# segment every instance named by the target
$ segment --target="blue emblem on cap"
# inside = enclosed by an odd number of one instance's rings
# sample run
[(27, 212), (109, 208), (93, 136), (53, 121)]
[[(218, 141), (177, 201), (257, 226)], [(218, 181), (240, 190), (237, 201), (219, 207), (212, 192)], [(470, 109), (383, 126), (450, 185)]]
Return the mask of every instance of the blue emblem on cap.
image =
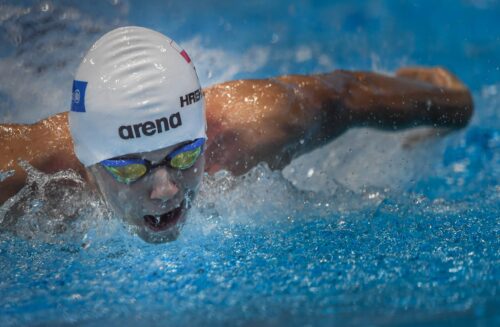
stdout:
[(87, 85), (87, 81), (82, 81), (74, 80), (73, 83), (72, 94), (71, 111), (78, 112), (85, 112), (85, 93)]

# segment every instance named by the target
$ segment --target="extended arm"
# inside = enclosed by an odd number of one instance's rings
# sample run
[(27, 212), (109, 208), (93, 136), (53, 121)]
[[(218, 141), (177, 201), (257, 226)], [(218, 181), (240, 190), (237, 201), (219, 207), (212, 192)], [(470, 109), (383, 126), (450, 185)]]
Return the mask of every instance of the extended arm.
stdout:
[(465, 86), (446, 70), (439, 68), (407, 68), (398, 71), (394, 77), (374, 73), (338, 71), (327, 74), (304, 76), (285, 76), (273, 79), (236, 81), (216, 85), (206, 90), (209, 144), (207, 151), (207, 170), (212, 173), (224, 168), (235, 174), (242, 174), (259, 162), (265, 161), (274, 169), (281, 169), (295, 157), (331, 140), (351, 127), (368, 126), (392, 130), (421, 125), (440, 127), (459, 128), (465, 126), (472, 115), (473, 105), (471, 95)]

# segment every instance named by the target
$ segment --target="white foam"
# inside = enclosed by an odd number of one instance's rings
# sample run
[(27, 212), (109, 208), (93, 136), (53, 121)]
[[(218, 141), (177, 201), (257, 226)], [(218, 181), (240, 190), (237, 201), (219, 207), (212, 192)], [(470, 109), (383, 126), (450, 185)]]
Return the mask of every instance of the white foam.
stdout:
[(7, 200), (0, 208), (0, 228), (4, 231), (10, 231), (24, 238), (43, 240), (49, 242), (59, 242), (65, 240), (79, 240), (90, 226), (108, 216), (109, 212), (99, 196), (88, 187), (79, 174), (71, 170), (61, 171), (54, 174), (45, 174), (32, 167), (28, 162), (20, 161), (20, 165), (27, 173), (26, 185), (14, 196)]
[[(283, 170), (283, 175), (299, 188), (306, 190), (334, 193), (339, 184), (348, 189), (359, 193), (367, 188), (374, 187), (396, 191), (402, 190), (415, 180), (424, 175), (439, 161), (444, 145), (441, 137), (435, 135), (435, 130), (422, 127), (422, 128), (397, 132), (390, 132), (364, 128), (359, 128), (350, 130), (329, 144), (295, 160)], [(315, 172), (310, 174), (311, 169)]]

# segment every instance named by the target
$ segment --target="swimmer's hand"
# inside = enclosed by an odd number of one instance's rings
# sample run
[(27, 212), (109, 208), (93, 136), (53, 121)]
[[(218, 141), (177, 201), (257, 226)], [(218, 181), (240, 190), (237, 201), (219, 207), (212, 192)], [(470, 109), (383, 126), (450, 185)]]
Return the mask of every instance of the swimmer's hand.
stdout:
[(449, 71), (444, 68), (440, 67), (424, 68), (426, 67), (403, 67), (405, 68), (398, 69), (395, 74), (397, 77), (406, 78), (431, 84), (441, 88), (452, 90), (461, 91), (467, 91), (467, 87), (453, 74)]
[[(467, 88), (454, 74), (442, 67), (434, 67), (430, 68), (418, 67), (405, 67), (396, 71), (396, 77), (406, 78), (431, 84), (444, 89), (456, 91), (465, 94), (469, 92)], [(421, 142), (432, 138), (445, 136), (451, 133), (454, 130), (450, 128), (437, 128), (435, 129), (417, 133), (411, 135), (404, 140), (402, 144), (403, 148), (411, 148)]]
[(439, 128), (463, 128), (468, 124), (473, 112), (473, 103), (471, 94), (462, 82), (447, 70), (439, 67), (433, 68), (410, 67), (398, 70), (394, 77), (368, 72), (348, 72), (348, 90), (343, 98), (344, 103), (352, 117), (352, 126), (367, 126), (393, 130), (424, 125)]

